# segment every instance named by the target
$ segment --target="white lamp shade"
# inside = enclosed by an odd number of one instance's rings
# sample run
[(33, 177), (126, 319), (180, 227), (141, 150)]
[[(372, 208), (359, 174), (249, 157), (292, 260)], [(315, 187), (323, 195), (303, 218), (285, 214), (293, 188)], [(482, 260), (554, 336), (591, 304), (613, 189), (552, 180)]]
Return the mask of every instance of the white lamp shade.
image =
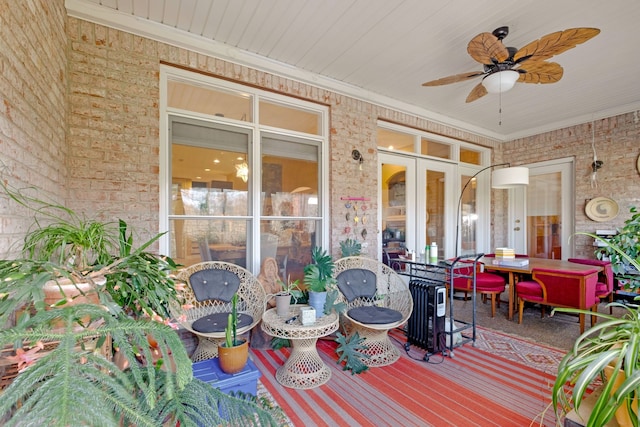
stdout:
[(483, 79), (482, 83), (486, 89), (490, 93), (498, 93), (505, 92), (509, 90), (514, 86), (520, 75), (517, 71), (509, 70), (497, 72), (488, 75)]
[(529, 169), (525, 167), (506, 167), (508, 168), (494, 169), (492, 173), (492, 188), (497, 189), (505, 189), (529, 185)]

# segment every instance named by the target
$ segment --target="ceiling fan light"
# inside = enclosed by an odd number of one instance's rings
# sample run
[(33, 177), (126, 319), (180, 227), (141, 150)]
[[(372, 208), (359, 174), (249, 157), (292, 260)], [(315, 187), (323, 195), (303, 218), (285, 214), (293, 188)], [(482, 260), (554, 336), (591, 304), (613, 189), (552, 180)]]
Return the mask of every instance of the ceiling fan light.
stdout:
[(505, 92), (511, 89), (515, 84), (518, 79), (520, 74), (516, 71), (512, 70), (505, 70), (503, 71), (497, 72), (490, 74), (483, 79), (482, 83), (486, 89), (490, 93), (500, 93)]

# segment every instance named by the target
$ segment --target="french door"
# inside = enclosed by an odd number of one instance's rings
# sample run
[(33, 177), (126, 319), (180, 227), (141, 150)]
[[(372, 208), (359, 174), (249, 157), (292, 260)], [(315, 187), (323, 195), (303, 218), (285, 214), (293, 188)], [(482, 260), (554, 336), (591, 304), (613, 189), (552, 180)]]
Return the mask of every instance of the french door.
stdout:
[(379, 159), (379, 199), (381, 208), (379, 221), (381, 233), (380, 237), (381, 259), (388, 257), (396, 257), (399, 252), (403, 252), (407, 249), (415, 251), (418, 257), (424, 250), (425, 245), (436, 242), (439, 248), (439, 258), (444, 257), (453, 252), (454, 245), (455, 213), (455, 165), (450, 163), (379, 152)]
[(573, 255), (573, 246), (569, 244), (569, 239), (574, 231), (574, 158), (565, 158), (550, 161), (526, 165), (529, 169), (529, 185), (525, 188), (519, 188), (510, 190), (509, 198), (510, 202), (509, 215), (509, 242), (515, 249), (517, 253), (526, 253), (531, 257), (553, 259), (567, 259)]

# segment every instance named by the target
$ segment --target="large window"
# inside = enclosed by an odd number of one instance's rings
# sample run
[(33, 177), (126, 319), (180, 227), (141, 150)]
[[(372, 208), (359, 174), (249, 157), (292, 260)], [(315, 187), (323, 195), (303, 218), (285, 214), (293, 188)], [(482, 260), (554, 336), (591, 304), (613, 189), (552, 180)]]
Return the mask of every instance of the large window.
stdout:
[(264, 257), (274, 257), (278, 262), (283, 277), (302, 278), (302, 269), (310, 260), (311, 248), (326, 241), (324, 187), (327, 138), (327, 108), (320, 106), (168, 68), (163, 69), (162, 82), (165, 88), (164, 104), (166, 129), (161, 155), (161, 177), (166, 197), (161, 198), (161, 208), (168, 233), (162, 243), (163, 250), (185, 266), (205, 260), (221, 260), (235, 263), (257, 273)]

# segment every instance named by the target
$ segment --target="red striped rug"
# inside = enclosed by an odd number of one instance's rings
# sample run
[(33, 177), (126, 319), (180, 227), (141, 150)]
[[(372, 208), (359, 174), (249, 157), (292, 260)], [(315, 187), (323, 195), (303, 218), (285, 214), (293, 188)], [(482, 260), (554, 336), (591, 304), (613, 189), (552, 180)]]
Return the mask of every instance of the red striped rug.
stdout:
[(321, 357), (332, 370), (332, 376), (328, 383), (312, 390), (297, 390), (281, 386), (275, 379), (275, 371), (288, 358), (289, 350), (252, 350), (253, 361), (262, 373), (261, 384), (284, 410), (293, 426), (465, 426), (547, 426), (552, 427), (556, 425), (555, 417), (550, 407), (550, 391), (554, 381), (557, 364), (565, 353), (559, 350), (535, 344), (522, 339), (479, 327), (475, 347), (469, 343), (455, 349), (453, 357), (443, 358), (440, 354), (432, 355), (427, 363), (422, 359), (426, 351), (412, 346), (407, 355), (402, 349), (406, 340), (402, 331), (392, 331), (392, 336), (403, 354), (399, 361), (389, 366), (371, 369), (361, 375), (351, 375), (336, 364), (335, 343), (329, 340), (320, 340), (317, 345)]

